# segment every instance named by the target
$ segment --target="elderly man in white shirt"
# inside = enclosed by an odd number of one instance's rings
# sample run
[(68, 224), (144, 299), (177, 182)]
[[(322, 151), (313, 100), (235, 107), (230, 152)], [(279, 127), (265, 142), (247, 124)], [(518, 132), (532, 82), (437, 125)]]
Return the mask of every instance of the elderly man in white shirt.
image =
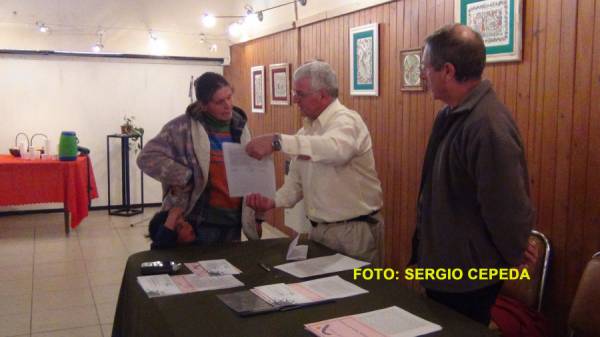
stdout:
[(383, 203), (381, 185), (376, 172), (371, 138), (367, 127), (358, 113), (343, 106), (338, 99), (337, 77), (330, 65), (321, 61), (313, 61), (298, 68), (293, 77), (293, 98), (304, 117), (304, 126), (295, 135), (271, 134), (254, 138), (246, 146), (247, 153), (254, 158), (261, 159), (275, 151), (280, 151), (292, 156), (290, 169), (283, 186), (277, 191), (275, 201), (256, 193), (247, 197), (247, 205), (258, 211), (265, 211), (278, 207), (290, 208), (304, 198), (306, 213), (313, 226), (310, 233), (310, 239), (323, 244), (336, 251), (376, 264), (383, 262), (383, 221), (380, 212)]

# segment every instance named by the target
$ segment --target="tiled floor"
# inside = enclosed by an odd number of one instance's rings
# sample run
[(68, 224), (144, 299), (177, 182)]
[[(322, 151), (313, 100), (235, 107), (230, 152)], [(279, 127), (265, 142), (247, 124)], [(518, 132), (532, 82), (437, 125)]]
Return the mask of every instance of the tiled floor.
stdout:
[[(93, 211), (76, 230), (65, 236), (62, 213), (10, 216), (0, 216), (0, 336), (63, 337), (107, 337), (111, 335), (112, 323), (121, 280), (126, 260), (129, 255), (149, 248), (149, 241), (144, 235), (147, 231), (147, 223), (156, 209), (146, 209), (144, 214), (128, 218), (107, 215), (107, 211)], [(266, 224), (263, 228), (263, 238), (282, 237), (283, 233)]]

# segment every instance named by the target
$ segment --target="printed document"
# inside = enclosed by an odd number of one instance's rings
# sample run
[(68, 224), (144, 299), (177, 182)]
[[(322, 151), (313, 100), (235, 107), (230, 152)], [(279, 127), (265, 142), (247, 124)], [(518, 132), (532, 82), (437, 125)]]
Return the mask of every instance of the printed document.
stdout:
[(231, 275), (240, 274), (241, 271), (225, 259), (216, 259), (214, 260), (205, 260), (189, 263), (184, 264), (187, 268), (195, 274), (202, 277), (211, 276), (216, 276)]
[(267, 302), (275, 306), (302, 304), (322, 301), (343, 298), (368, 293), (368, 291), (357, 286), (335, 275), (330, 277), (323, 278), (302, 282), (290, 284), (281, 283), (254, 287), (251, 291)]
[(325, 337), (407, 337), (418, 336), (431, 333), (442, 329), (442, 327), (410, 313), (396, 306), (360, 314), (341, 317), (314, 323), (306, 324), (305, 328), (316, 336)]
[(150, 298), (155, 297), (180, 294), (184, 293), (222, 289), (243, 286), (244, 284), (233, 276), (229, 275), (209, 277), (203, 277), (193, 274), (180, 275), (170, 276), (166, 274), (158, 274), (160, 275), (138, 276), (137, 280), (143, 290), (147, 293)]
[(232, 197), (242, 197), (252, 193), (259, 193), (268, 198), (274, 199), (275, 195), (275, 180), (274, 165), (272, 156), (257, 160), (249, 156), (241, 144), (227, 142), (223, 144), (223, 150), (229, 194)]
[(351, 258), (338, 253), (333, 255), (309, 259), (302, 261), (283, 264), (274, 267), (299, 278), (304, 278), (319, 275), (360, 268), (370, 264), (370, 263)]

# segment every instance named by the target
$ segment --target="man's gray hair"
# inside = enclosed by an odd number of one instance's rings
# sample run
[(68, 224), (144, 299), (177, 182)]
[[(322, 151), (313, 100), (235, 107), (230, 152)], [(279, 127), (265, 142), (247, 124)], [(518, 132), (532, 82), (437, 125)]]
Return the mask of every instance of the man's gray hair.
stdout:
[(311, 78), (311, 90), (318, 90), (325, 89), (328, 94), (333, 98), (337, 98), (339, 93), (337, 77), (334, 71), (330, 65), (323, 61), (316, 60), (302, 65), (294, 72), (293, 80), (296, 81), (306, 77)]

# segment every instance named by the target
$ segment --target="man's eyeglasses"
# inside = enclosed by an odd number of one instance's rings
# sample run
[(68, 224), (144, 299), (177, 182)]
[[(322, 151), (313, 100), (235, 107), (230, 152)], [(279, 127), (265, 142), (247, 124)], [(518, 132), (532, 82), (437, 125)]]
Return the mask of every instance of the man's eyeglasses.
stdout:
[(292, 94), (300, 98), (304, 98), (316, 92), (317, 91), (309, 91), (305, 92), (292, 90)]

